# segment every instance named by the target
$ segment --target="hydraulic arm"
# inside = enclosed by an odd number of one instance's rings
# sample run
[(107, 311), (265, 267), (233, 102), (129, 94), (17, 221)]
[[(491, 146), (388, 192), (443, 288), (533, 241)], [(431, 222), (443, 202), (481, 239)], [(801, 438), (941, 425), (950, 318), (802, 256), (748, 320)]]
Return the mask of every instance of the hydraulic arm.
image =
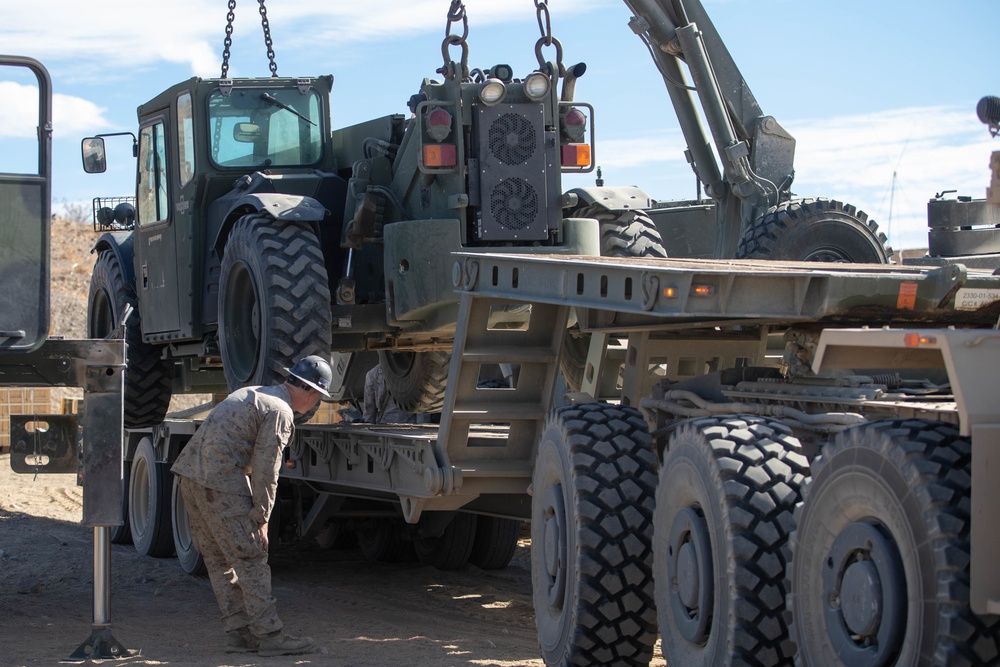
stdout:
[[(793, 178), (794, 139), (773, 117), (765, 116), (699, 0), (624, 0), (634, 15), (629, 25), (647, 46), (663, 78), (688, 147), (687, 156), (707, 194), (719, 203), (720, 233), (717, 238), (717, 257), (733, 256), (743, 224), (754, 219), (767, 209), (790, 199), (789, 188)], [(709, 137), (702, 122), (702, 116), (708, 125)]]

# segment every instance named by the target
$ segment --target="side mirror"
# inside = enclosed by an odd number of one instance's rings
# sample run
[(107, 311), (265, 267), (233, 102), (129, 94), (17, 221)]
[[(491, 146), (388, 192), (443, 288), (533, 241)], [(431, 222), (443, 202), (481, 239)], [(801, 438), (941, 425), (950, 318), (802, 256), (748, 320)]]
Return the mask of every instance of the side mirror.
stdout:
[(259, 125), (252, 123), (245, 122), (235, 123), (233, 130), (233, 137), (236, 142), (243, 143), (253, 143), (259, 141), (261, 134), (261, 130)]
[(85, 173), (104, 173), (107, 169), (107, 165), (104, 138), (100, 137), (89, 137), (83, 139), (81, 145), (83, 165)]

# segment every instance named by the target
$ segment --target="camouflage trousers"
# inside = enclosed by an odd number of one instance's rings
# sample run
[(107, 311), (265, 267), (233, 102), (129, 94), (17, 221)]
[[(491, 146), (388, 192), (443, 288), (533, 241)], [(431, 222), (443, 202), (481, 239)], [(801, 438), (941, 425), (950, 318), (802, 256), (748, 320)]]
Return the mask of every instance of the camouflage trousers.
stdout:
[(187, 478), (180, 477), (180, 488), (189, 518), (192, 543), (204, 559), (210, 581), (222, 615), (222, 622), (226, 632), (246, 628), (257, 637), (280, 630), (283, 626), (276, 613), (276, 601), (271, 592), (271, 572), (257, 526), (249, 517), (252, 507), (251, 497), (206, 488)]

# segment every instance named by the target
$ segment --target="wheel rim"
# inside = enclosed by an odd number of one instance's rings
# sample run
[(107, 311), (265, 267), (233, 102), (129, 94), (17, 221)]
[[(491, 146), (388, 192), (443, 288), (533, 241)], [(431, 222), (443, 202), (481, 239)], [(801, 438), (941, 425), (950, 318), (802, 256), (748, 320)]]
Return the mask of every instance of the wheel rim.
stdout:
[(129, 513), (131, 526), (135, 537), (139, 539), (146, 534), (151, 522), (149, 517), (151, 504), (150, 493), (151, 488), (150, 477), (151, 472), (144, 458), (137, 458), (133, 463), (133, 474), (130, 486), (131, 494), (129, 505)]
[(252, 273), (244, 263), (240, 262), (233, 266), (227, 281), (224, 303), (223, 322), (223, 333), (226, 345), (226, 365), (241, 384), (247, 382), (253, 377), (256, 370), (260, 346), (261, 325), (260, 320), (260, 306)]
[(817, 248), (803, 256), (801, 261), (836, 263), (854, 263), (852, 257), (840, 249), (832, 246), (830, 247), (823, 247)]
[(854, 522), (846, 526), (836, 537), (824, 561), (822, 582), (823, 588), (823, 606), (827, 630), (835, 649), (845, 663), (862, 667), (881, 667), (895, 659), (906, 626), (907, 592), (901, 557), (896, 544), (881, 527), (867, 522)]
[(93, 302), (91, 308), (90, 327), (91, 329), (89, 333), (91, 338), (104, 338), (110, 334), (115, 328), (112, 306), (109, 297), (105, 290), (101, 289), (95, 292)]
[(181, 492), (177, 491), (174, 495), (174, 506), (173, 510), (174, 518), (174, 536), (177, 543), (176, 546), (178, 552), (190, 552), (193, 548), (193, 543), (191, 535), (189, 519)]
[(404, 377), (410, 374), (414, 367), (416, 360), (416, 353), (412, 352), (388, 352), (382, 356), (386, 363), (383, 370), (387, 370), (397, 377)]
[(667, 570), (670, 601), (674, 614), (675, 623), (682, 636), (689, 642), (703, 644), (708, 637), (711, 627), (711, 613), (714, 594), (714, 580), (710, 541), (706, 522), (703, 515), (690, 506), (677, 513), (672, 523), (667, 552)]
[(550, 608), (560, 612), (564, 606), (566, 591), (566, 556), (567, 552), (566, 541), (566, 522), (562, 486), (557, 484), (547, 488), (544, 497), (543, 522), (542, 558), (547, 576), (546, 594)]

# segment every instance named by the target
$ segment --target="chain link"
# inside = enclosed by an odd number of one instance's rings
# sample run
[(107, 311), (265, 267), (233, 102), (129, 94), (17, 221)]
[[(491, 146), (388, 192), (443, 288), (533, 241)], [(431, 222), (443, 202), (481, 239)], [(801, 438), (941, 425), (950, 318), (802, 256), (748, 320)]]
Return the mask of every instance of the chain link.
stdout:
[(221, 78), (225, 79), (228, 77), (230, 50), (232, 43), (233, 25), (235, 14), (236, 0), (229, 0), (227, 18), (227, 23), (225, 31), (224, 47), (222, 65)]
[(545, 58), (542, 54), (542, 47), (554, 46), (556, 50), (556, 66), (560, 77), (565, 75), (565, 68), (563, 62), (563, 55), (561, 43), (552, 35), (551, 20), (547, 0), (534, 0), (536, 11), (536, 16), (541, 36), (535, 47), (536, 55), (540, 69), (544, 70), (548, 69)]
[(264, 39), (269, 63), (269, 67), (272, 77), (277, 77), (277, 66), (275, 60), (275, 56), (265, 4), (265, 0), (259, 0), (259, 11), (261, 18), (261, 23), (264, 35)]
[[(466, 10), (462, 0), (452, 0), (447, 16), (445, 35), (442, 45), (443, 67), (436, 71), (449, 79), (453, 79), (460, 74), (463, 80), (469, 77), (469, 69), (468, 65), (469, 53), (467, 40), (469, 32)], [(461, 73), (455, 71), (454, 64), (451, 59), (449, 51), (451, 46), (460, 46), (462, 50), (461, 61)], [(462, 24), (462, 34), (452, 34), (452, 26), (460, 20)]]
[(551, 19), (548, 7), (547, 0), (534, 0), (536, 11), (537, 19), (540, 30), (542, 40), (545, 46), (551, 46), (553, 38), (551, 28)]
[[(221, 79), (228, 79), (229, 63), (231, 55), (232, 38), (235, 15), (236, 0), (228, 0), (227, 24), (225, 30), (225, 35), (221, 74)], [(264, 0), (258, 0), (265, 45), (269, 64), (269, 68), (272, 77), (278, 77), (277, 68), (267, 13)]]

